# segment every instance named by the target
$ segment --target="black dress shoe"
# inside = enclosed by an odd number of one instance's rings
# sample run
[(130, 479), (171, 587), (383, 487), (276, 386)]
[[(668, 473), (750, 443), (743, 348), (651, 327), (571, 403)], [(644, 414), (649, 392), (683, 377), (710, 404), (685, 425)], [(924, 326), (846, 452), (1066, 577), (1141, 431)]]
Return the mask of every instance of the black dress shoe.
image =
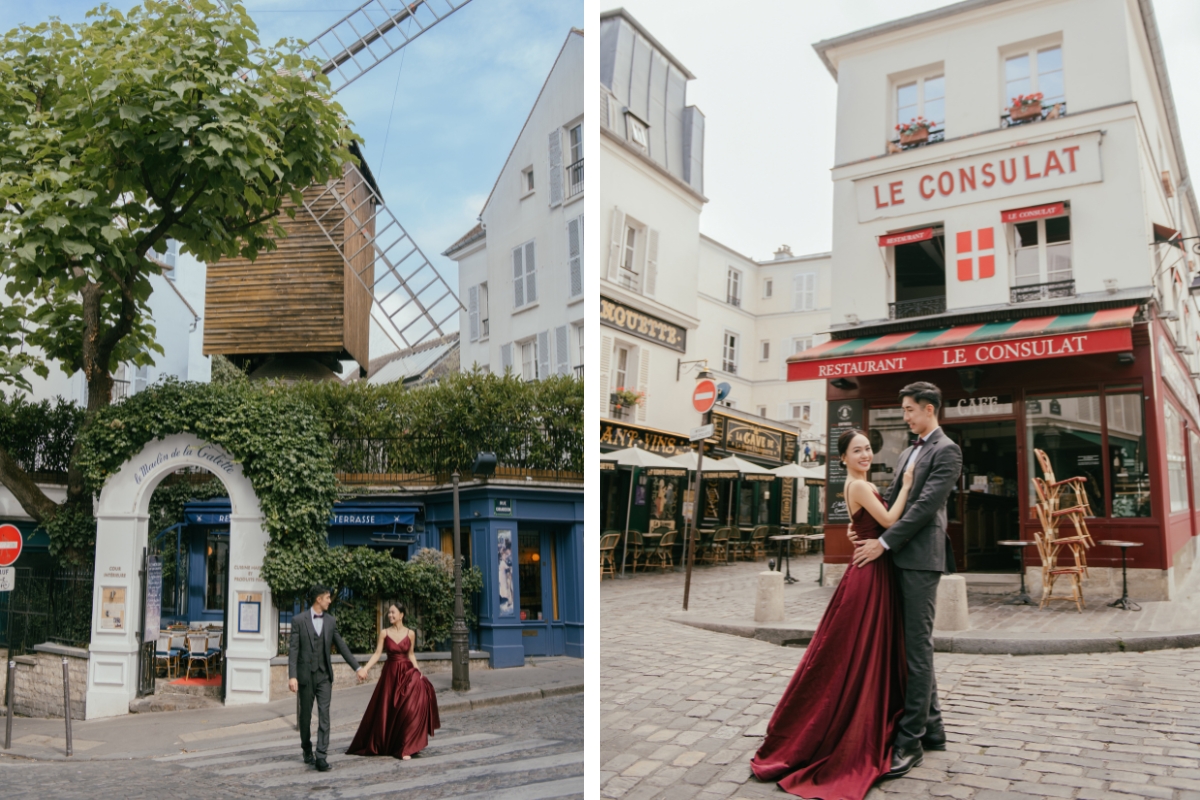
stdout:
[(332, 768), (325, 759), (318, 758), (315, 762), (315, 766), (318, 771), (323, 772), (328, 771)]
[(304, 751), (303, 755), (304, 763), (311, 766), (314, 762), (314, 758), (311, 751)]
[(946, 751), (946, 738), (944, 733), (940, 734), (928, 735), (921, 738), (921, 744), (924, 751)]
[(904, 749), (898, 748), (894, 750), (889, 771), (883, 778), (892, 779), (901, 777), (923, 762), (923, 750), (920, 742), (914, 742)]

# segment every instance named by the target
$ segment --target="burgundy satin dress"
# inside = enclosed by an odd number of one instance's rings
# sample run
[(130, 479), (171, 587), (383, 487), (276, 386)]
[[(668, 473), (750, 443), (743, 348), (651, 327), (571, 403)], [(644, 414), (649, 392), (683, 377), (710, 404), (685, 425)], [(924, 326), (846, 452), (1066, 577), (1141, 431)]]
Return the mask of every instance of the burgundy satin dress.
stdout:
[[(812, 800), (862, 800), (875, 782), (890, 769), (891, 746), (903, 706), (906, 671), (900, 595), (890, 556), (886, 554), (861, 568), (850, 565), (832, 597), (812, 639), (770, 721), (764, 742), (750, 764), (759, 780), (774, 781), (788, 793)], [(863, 508), (853, 515), (853, 528), (860, 538), (877, 538), (885, 529)]]
[(408, 659), (411, 642), (407, 636), (399, 643), (385, 634), (384, 650), (387, 654), (378, 683), (347, 753), (351, 755), (390, 755), (397, 758), (414, 755), (428, 745), (428, 739), (440, 725), (436, 696), (433, 686)]

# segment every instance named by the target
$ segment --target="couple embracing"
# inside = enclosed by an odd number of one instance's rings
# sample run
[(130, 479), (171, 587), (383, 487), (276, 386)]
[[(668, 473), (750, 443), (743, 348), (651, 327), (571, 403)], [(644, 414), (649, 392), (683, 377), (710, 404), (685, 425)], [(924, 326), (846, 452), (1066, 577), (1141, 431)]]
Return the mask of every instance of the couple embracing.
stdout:
[(906, 425), (920, 438), (900, 456), (896, 469), (903, 479), (894, 481), (885, 499), (868, 479), (873, 453), (868, 437), (861, 430), (848, 430), (838, 438), (838, 452), (847, 472), (844, 494), (851, 519), (850, 539), (855, 545), (853, 561), (835, 591), (816, 632), (771, 719), (763, 745), (752, 760), (752, 768), (758, 779), (776, 781), (786, 792), (812, 800), (861, 800), (877, 780), (900, 777), (921, 764), (925, 750), (945, 750), (946, 741), (933, 666), (933, 631), (937, 589), (941, 574), (954, 572), (953, 555), (947, 533), (946, 501), (958, 480), (962, 465), (961, 449), (937, 426), (942, 394), (932, 383), (916, 382), (899, 392)]

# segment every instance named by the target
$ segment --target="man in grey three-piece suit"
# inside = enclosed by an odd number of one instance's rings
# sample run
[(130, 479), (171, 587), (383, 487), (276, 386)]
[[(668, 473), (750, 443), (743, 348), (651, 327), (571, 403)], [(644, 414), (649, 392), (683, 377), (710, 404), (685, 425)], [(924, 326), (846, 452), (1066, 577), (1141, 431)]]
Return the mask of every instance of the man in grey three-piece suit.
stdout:
[[(947, 501), (958, 482), (962, 467), (962, 450), (939, 428), (937, 419), (942, 403), (941, 391), (931, 383), (919, 382), (905, 386), (900, 393), (906, 423), (919, 440), (900, 455), (894, 475), (901, 475), (912, 460), (916, 467), (907, 505), (901, 517), (876, 540), (855, 541), (854, 565), (860, 566), (890, 551), (897, 572), (903, 603), (903, 622), (908, 673), (903, 714), (898, 724), (888, 779), (903, 775), (922, 762), (924, 749), (944, 750), (946, 741), (933, 666), (933, 632), (937, 591), (941, 575), (954, 572), (954, 558), (947, 530)], [(892, 483), (887, 499), (893, 503), (902, 481)]]
[[(326, 612), (332, 600), (330, 589), (316, 585), (311, 592), (312, 607), (295, 615), (292, 620), (288, 658), (289, 690), (298, 694), (297, 718), (305, 764), (314, 764), (319, 771), (328, 771), (330, 767), (326, 759), (330, 733), (330, 705), (333, 676), (331, 645), (335, 646), (352, 669), (359, 673), (359, 682), (364, 678), (359, 665), (337, 630), (335, 618)], [(311, 715), (314, 696), (317, 702), (319, 723), (315, 758), (311, 741)]]

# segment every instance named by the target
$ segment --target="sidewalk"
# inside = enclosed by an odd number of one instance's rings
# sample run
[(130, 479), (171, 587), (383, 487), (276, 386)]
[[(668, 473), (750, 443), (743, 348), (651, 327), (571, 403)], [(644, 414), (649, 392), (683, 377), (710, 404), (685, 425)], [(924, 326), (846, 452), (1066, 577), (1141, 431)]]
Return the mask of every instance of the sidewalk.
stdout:
[[(1113, 597), (1088, 594), (1082, 614), (1071, 604), (1056, 601), (1045, 609), (1005, 604), (1018, 592), (1017, 575), (1011, 575), (1011, 593), (1005, 593), (1005, 576), (988, 576), (985, 583), (974, 582), (968, 572), (969, 630), (935, 635), (935, 647), (942, 652), (1019, 655), (1132, 651), (1200, 647), (1200, 568), (1182, 585), (1175, 601), (1141, 602), (1142, 611), (1134, 612), (1107, 607)], [(660, 591), (669, 620), (691, 626), (786, 645), (802, 645), (808, 643), (835, 589), (818, 586), (819, 556), (793, 558), (790, 572), (798, 582), (784, 586), (785, 622), (755, 623), (754, 614), (757, 574), (766, 569), (765, 562), (743, 562), (694, 569), (688, 612), (681, 611), (684, 573), (639, 574), (619, 582)]]
[[(12, 748), (0, 754), (39, 760), (90, 760), (145, 759), (197, 751), (242, 751), (292, 738), (300, 748), (296, 722), (296, 700), (291, 697), (266, 704), (139, 714), (90, 721), (72, 720), (73, 757), (65, 757), (65, 720), (13, 717)], [(492, 706), (583, 692), (583, 659), (562, 657), (529, 658), (523, 668), (472, 671), (470, 692), (452, 692), (450, 671), (428, 676), (437, 691), (439, 710), (443, 716)], [(356, 687), (334, 690), (331, 705), (331, 731), (355, 731), (375, 687), (374, 681)], [(314, 708), (313, 731), (317, 723)], [(0, 746), (3, 742), (3, 732), (0, 728)]]

